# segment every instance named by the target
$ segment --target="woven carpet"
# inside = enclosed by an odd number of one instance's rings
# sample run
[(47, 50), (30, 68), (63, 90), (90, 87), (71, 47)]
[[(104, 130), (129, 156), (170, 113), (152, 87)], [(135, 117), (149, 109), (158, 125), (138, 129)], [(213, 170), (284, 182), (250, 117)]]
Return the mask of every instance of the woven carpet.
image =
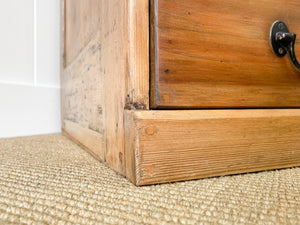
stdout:
[(0, 224), (281, 224), (300, 224), (300, 168), (296, 168), (240, 175), (229, 176), (191, 181), (141, 187), (136, 187), (124, 178), (100, 163), (79, 147), (60, 134), (7, 139), (0, 139)]

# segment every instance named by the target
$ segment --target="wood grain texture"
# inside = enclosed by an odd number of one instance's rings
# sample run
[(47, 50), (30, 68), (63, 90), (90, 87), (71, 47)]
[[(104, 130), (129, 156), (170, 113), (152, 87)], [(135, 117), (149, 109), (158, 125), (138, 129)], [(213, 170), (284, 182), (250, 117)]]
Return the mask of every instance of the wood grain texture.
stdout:
[[(64, 7), (62, 11), (62, 76), (61, 74), (63, 132), (82, 146), (97, 158), (138, 185), (143, 185), (262, 170), (300, 165), (300, 109), (238, 110), (198, 110), (156, 111), (144, 110), (149, 108), (149, 47), (148, 0), (93, 0), (81, 1), (61, 0)], [(185, 15), (180, 15), (180, 8), (196, 1), (151, 0), (151, 3), (161, 3), (162, 9), (172, 8), (172, 12), (165, 10), (161, 15), (152, 28), (157, 30), (158, 45), (167, 58), (156, 57), (159, 52), (150, 50), (158, 60), (152, 65), (163, 65), (165, 58), (168, 65), (183, 67), (188, 71), (183, 79), (185, 88), (192, 90), (195, 97), (179, 107), (185, 107), (192, 102), (197, 104), (198, 95), (213, 107), (245, 106), (290, 107), (299, 100), (299, 78), (282, 59), (273, 58), (274, 67), (268, 62), (260, 63), (269, 53), (264, 52), (250, 41), (257, 42), (263, 46), (264, 40), (260, 41), (254, 36), (248, 40), (249, 46), (245, 46), (238, 41), (243, 38), (243, 32), (236, 30), (224, 37), (225, 43), (217, 39), (216, 45), (213, 49), (209, 49), (210, 36), (202, 36), (208, 50), (209, 60), (202, 59), (193, 43), (198, 42), (197, 35), (190, 36), (190, 26), (195, 29), (195, 33), (199, 33), (197, 18), (213, 14), (202, 27), (214, 35), (214, 30), (222, 20), (218, 19), (222, 8), (225, 21), (238, 24), (236, 4), (245, 7), (251, 4), (230, 0), (225, 3), (211, 4), (211, 1), (197, 1), (196, 7), (186, 12), (191, 19), (185, 21)], [(175, 70), (168, 66), (167, 73), (173, 76), (161, 78), (164, 84), (164, 90), (173, 94), (162, 94), (164, 101), (173, 102), (171, 96), (178, 96), (179, 102), (184, 100), (185, 89), (173, 89), (183, 83), (173, 74)], [(168, 28), (163, 27), (164, 35), (169, 35), (171, 42), (161, 42), (165, 36), (161, 36), (159, 24), (163, 17), (167, 27), (174, 13), (176, 17)], [(244, 52), (248, 53), (257, 50), (256, 56), (247, 63), (239, 61)], [(177, 41), (183, 39), (182, 34), (192, 37), (196, 41), (181, 46)], [(223, 72), (218, 68), (219, 64), (214, 64), (218, 55), (222, 55), (225, 66)], [(193, 75), (193, 69), (206, 70), (208, 71), (200, 78)], [(224, 56), (224, 43), (233, 50), (234, 54)], [(297, 30), (299, 26), (290, 21), (286, 21), (292, 30)], [(199, 14), (199, 3), (210, 12)], [(263, 11), (263, 4), (257, 2), (256, 13)], [(180, 47), (192, 52), (191, 55), (181, 54)], [(211, 71), (220, 71), (219, 78), (213, 78)], [(262, 63), (265, 68), (261, 78), (256, 72), (263, 68)], [(181, 31), (175, 32), (173, 25), (180, 26)], [(300, 5), (291, 0), (288, 5), (293, 3), (295, 9)], [(205, 63), (200, 67), (194, 66), (200, 61)], [(185, 85), (185, 78), (191, 78), (191, 82)], [(171, 50), (166, 50), (169, 44), (173, 44)], [(239, 73), (230, 73), (234, 67)], [(248, 12), (255, 13), (254, 6)], [(250, 24), (251, 18), (244, 18)], [(233, 47), (232, 41), (236, 43), (238, 47)], [(220, 30), (228, 28), (228, 24)], [(249, 67), (255, 67), (252, 72)], [(294, 10), (291, 14), (294, 19)]]
[(65, 0), (65, 27), (66, 39), (65, 46), (66, 44), (65, 64), (68, 65), (74, 60), (91, 40), (95, 33), (100, 29), (101, 23), (101, 17), (99, 16), (101, 12), (101, 1), (97, 0)]
[(64, 27), (65, 31), (64, 46), (65, 55), (61, 81), (62, 93), (62, 109), (63, 131), (83, 146), (96, 157), (121, 174), (125, 174), (124, 155), (124, 108), (130, 108), (149, 109), (149, 64), (148, 60), (149, 48), (149, 35), (147, 19), (149, 13), (148, 0), (131, 0), (127, 1), (119, 0), (100, 0), (76, 1), (66, 0), (65, 5)]
[(127, 84), (126, 92), (127, 90), (126, 109), (149, 109), (149, 42), (149, 4), (148, 0), (129, 0), (128, 19), (129, 25), (128, 30), (129, 34), (128, 59), (128, 67), (129, 69), (126, 86)]
[(102, 46), (101, 53), (100, 66), (101, 76), (103, 80), (103, 88), (100, 92), (104, 95), (103, 103), (105, 138), (106, 145), (105, 160), (112, 168), (121, 173), (124, 174), (124, 137), (123, 114), (126, 98), (126, 77), (128, 73), (128, 66), (126, 60), (128, 56), (128, 23), (127, 19), (128, 7), (126, 1), (118, 0), (107, 1), (103, 0), (102, 5), (101, 18), (103, 18), (101, 29), (101, 39)]
[(124, 130), (125, 128), (124, 137), (125, 142), (124, 140), (125, 147), (124, 151), (125, 157), (125, 172), (126, 178), (132, 182), (132, 183), (137, 184), (136, 180), (137, 176), (136, 167), (137, 169), (136, 163), (140, 162), (135, 158), (137, 157), (139, 151), (137, 141), (138, 143), (138, 139), (136, 139), (137, 136), (135, 132), (136, 126), (135, 118), (131, 112), (135, 112), (131, 110), (125, 110), (124, 115)]
[(103, 162), (105, 157), (103, 149), (105, 149), (105, 145), (103, 135), (90, 129), (82, 127), (77, 123), (67, 120), (64, 121), (64, 126), (62, 130), (62, 133), (71, 139), (76, 143), (85, 149), (97, 159)]
[(176, 111), (125, 111), (125, 117), (126, 131), (125, 158), (130, 160), (128, 165), (129, 179), (138, 185), (143, 185), (201, 178), (206, 177), (257, 171), (278, 168), (300, 166), (300, 109), (262, 109), (260, 110), (198, 110), (188, 111), (184, 110)]
[[(151, 0), (151, 50), (151, 108), (253, 108), (300, 107), (300, 76), (290, 63), (288, 57), (280, 58), (273, 53), (269, 44), (269, 31), (273, 22), (280, 19), (286, 22), (291, 32), (300, 35), (300, 1), (296, 0), (284, 1), (279, 0), (253, 1), (244, 1), (232, 0), (224, 1), (202, 0)], [(298, 38), (295, 45), (296, 55), (300, 56), (300, 39)]]
[[(100, 62), (101, 52), (100, 33), (99, 31), (90, 43), (84, 48), (79, 56), (70, 64), (64, 70), (62, 78), (62, 101), (63, 121), (63, 129), (70, 135), (74, 135), (78, 140), (86, 145), (86, 135), (80, 135), (78, 134), (84, 134), (84, 132), (75, 133), (76, 129), (70, 129), (75, 126), (66, 126), (71, 122), (82, 128), (84, 130), (88, 130), (96, 132), (105, 140), (104, 113), (104, 107), (103, 78), (100, 74)], [(107, 146), (89, 143), (95, 147), (91, 148), (96, 152), (103, 161), (105, 160), (105, 152)]]

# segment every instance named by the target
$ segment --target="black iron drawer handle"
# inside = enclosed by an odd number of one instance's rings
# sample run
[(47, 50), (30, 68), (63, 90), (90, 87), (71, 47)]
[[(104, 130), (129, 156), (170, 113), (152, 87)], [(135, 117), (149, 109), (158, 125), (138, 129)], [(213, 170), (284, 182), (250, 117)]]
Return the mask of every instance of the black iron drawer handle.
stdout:
[(273, 51), (277, 56), (281, 57), (285, 56), (288, 51), (289, 54), (292, 62), (296, 68), (296, 69), (300, 71), (300, 64), (297, 59), (295, 54), (294, 47), (296, 38), (296, 34), (292, 33), (289, 33), (289, 30), (286, 24), (282, 21), (278, 20), (279, 21), (275, 21), (271, 27), (270, 34), (270, 41)]

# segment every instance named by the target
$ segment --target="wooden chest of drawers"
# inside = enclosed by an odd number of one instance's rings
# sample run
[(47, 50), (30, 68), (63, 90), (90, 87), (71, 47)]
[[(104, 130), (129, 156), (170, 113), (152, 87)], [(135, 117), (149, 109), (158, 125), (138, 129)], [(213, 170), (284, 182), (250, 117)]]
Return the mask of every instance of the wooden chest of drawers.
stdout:
[[(61, 41), (62, 129), (64, 133), (86, 149), (95, 157), (129, 179), (136, 185), (144, 185), (263, 170), (296, 166), (300, 166), (300, 74), (290, 62), (288, 56), (280, 58), (273, 53), (269, 43), (270, 28), (274, 21), (279, 20), (285, 21), (291, 31), (300, 34), (300, 2), (296, 0), (284, 1), (275, 0), (258, 1), (244, 1), (231, 0), (222, 2), (210, 0), (87, 0), (61, 0)], [(300, 55), (300, 42), (296, 39), (295, 46), (296, 54)]]

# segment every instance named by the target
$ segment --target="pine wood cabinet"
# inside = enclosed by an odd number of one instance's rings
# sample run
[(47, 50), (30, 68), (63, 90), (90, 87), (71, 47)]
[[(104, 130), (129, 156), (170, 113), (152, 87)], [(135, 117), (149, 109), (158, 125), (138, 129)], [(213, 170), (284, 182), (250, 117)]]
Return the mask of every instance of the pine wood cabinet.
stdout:
[[(152, 26), (151, 35), (152, 52), (151, 81), (151, 107), (156, 108), (267, 108), (300, 107), (300, 74), (290, 64), (288, 57), (284, 59), (278, 57), (273, 53), (269, 43), (270, 28), (273, 22), (277, 20), (285, 21), (292, 32), (300, 34), (300, 2), (296, 0), (283, 1), (279, 0), (267, 1), (254, 0), (250, 2), (246, 1), (232, 0), (219, 2), (214, 0), (203, 1), (199, 0), (153, 0), (151, 6), (151, 22)], [(295, 47), (300, 57), (300, 38)]]
[[(292, 32), (300, 34), (300, 2), (296, 0), (282, 2), (278, 0), (253, 1), (173, 0), (61, 0), (61, 47), (62, 127), (63, 133), (79, 144), (99, 160), (126, 177), (136, 185), (143, 185), (201, 178), (206, 177), (296, 166), (300, 166), (300, 73), (294, 69), (287, 56), (282, 58), (278, 57), (273, 53), (269, 43), (269, 33), (272, 23), (279, 19), (285, 21)], [(300, 55), (300, 39), (295, 42), (296, 55)]]

